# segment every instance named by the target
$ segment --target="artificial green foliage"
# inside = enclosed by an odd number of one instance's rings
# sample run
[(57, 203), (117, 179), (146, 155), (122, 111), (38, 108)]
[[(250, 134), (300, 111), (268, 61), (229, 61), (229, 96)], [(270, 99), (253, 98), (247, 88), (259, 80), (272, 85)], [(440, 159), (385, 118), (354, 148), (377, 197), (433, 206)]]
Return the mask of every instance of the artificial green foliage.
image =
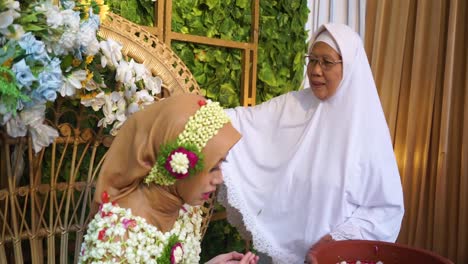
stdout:
[(238, 50), (219, 48), (215, 48), (205, 45), (198, 45), (190, 43), (183, 43), (174, 41), (171, 48), (176, 52), (183, 62), (188, 66), (197, 82), (200, 86), (204, 95), (208, 98), (219, 102), (224, 107), (234, 107), (239, 105), (239, 90), (241, 79), (241, 52)]
[[(252, 21), (251, 10), (251, 1), (241, 0), (182, 0), (180, 1), (173, 1), (172, 25), (173, 31), (183, 33), (221, 39), (245, 42), (250, 41), (250, 29)], [(172, 48), (189, 68), (200, 86), (205, 96), (219, 102), (224, 107), (234, 107), (240, 105), (241, 69), (242, 54), (240, 50), (193, 44), (192, 43), (172, 42)]]
[(258, 55), (258, 60), (257, 103), (263, 102), (286, 92), (299, 89), (303, 78), (304, 63), (303, 56), (306, 51), (307, 32), (305, 30), (305, 25), (309, 11), (306, 0), (280, 0), (276, 1), (260, 1), (261, 12), (260, 13), (260, 29)]
[(153, 25), (154, 3), (152, 0), (105, 0), (105, 2), (109, 7), (112, 12), (118, 14), (135, 23), (142, 25), (151, 26)]
[(21, 92), (19, 87), (16, 86), (15, 74), (9, 69), (5, 67), (0, 66), (0, 98), (2, 99), (3, 107), (5, 107), (5, 110), (16, 114), (17, 102), (21, 100), (30, 100), (27, 96)]
[[(261, 103), (286, 92), (298, 89), (303, 79), (304, 60), (303, 55), (306, 51), (306, 42), (307, 34), (304, 29), (308, 14), (307, 0), (282, 1), (260, 1), (260, 23), (258, 55), (257, 94), (257, 103)], [(251, 12), (251, 1), (239, 0), (218, 1), (214, 0), (186, 0), (173, 2), (172, 26), (174, 31), (183, 33), (244, 42), (250, 41), (252, 19)], [(203, 47), (188, 43), (178, 43), (171, 46), (194, 74), (195, 78), (209, 98), (219, 101), (225, 107), (233, 107), (239, 104), (239, 98), (241, 87), (241, 54), (238, 50), (205, 46)], [(230, 60), (234, 52), (239, 52), (238, 62)], [(195, 59), (191, 58), (188, 53), (195, 54)], [(216, 56), (219, 60), (211, 57)]]
[(173, 1), (172, 24), (172, 30), (176, 32), (203, 36), (244, 42), (248, 42), (250, 38), (250, 27), (252, 22), (250, 1), (242, 0), (180, 0)]

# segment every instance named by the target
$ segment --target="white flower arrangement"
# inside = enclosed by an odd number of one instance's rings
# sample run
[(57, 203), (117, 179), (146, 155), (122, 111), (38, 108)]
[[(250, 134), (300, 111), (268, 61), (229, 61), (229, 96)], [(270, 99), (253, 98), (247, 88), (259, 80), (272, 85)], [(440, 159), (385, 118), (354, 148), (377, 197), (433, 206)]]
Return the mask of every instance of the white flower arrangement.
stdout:
[(193, 207), (186, 205), (179, 212), (179, 217), (170, 231), (163, 233), (154, 226), (147, 223), (145, 219), (132, 214), (130, 209), (121, 208), (109, 202), (103, 204), (100, 210), (95, 217), (90, 223), (82, 245), (78, 263), (93, 263), (97, 262), (102, 263), (153, 263), (188, 264), (199, 263), (200, 259), (201, 245), (200, 246), (201, 235), (202, 211), (197, 207)]
[[(58, 95), (80, 101), (83, 105), (103, 114), (98, 123), (99, 127), (110, 127), (110, 134), (115, 135), (128, 116), (152, 103), (156, 95), (161, 92), (162, 81), (158, 76), (154, 76), (144, 65), (125, 58), (122, 54), (122, 45), (111, 39), (99, 41), (97, 34), (102, 20), (106, 18), (108, 8), (102, 0), (93, 0), (61, 1), (60, 7), (52, 4), (50, 0), (32, 1), (21, 9), (18, 1), (8, 0), (0, 2), (0, 85), (0, 126), (4, 126), (8, 134), (13, 137), (31, 135), (35, 153), (49, 145), (59, 135), (56, 129), (44, 124), (46, 105), (56, 100)], [(115, 79), (111, 88), (104, 81), (109, 79)]]

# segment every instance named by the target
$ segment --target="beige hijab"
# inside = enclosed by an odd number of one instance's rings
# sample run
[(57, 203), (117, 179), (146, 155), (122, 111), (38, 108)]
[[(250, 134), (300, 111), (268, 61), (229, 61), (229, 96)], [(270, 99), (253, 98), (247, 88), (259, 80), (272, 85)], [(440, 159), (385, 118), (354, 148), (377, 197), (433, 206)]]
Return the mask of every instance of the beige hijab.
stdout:
[[(179, 188), (190, 188), (190, 185), (180, 185), (162, 186), (152, 183), (148, 185), (143, 181), (155, 163), (160, 149), (160, 145), (175, 140), (183, 130), (188, 120), (200, 107), (198, 101), (205, 100), (202, 96), (191, 94), (185, 94), (168, 98), (149, 106), (143, 110), (132, 115), (124, 124), (109, 149), (98, 178), (94, 200), (97, 204), (101, 203), (101, 196), (104, 191), (108, 193), (111, 201), (115, 201), (122, 207), (131, 209), (133, 214), (145, 218), (148, 222), (163, 231), (170, 230), (177, 218), (179, 210), (184, 203), (179, 194), (183, 191)], [(226, 123), (214, 137), (209, 140), (202, 152), (205, 156), (204, 163), (204, 171), (199, 174), (191, 176), (199, 178), (201, 174), (205, 173), (217, 163), (242, 136), (232, 127), (231, 123)]]

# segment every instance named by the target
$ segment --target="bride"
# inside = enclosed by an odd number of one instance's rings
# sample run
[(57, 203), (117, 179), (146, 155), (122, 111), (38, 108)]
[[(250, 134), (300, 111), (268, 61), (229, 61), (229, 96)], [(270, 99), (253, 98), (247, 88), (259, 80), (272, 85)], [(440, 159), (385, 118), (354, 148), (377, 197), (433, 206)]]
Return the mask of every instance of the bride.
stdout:
[[(96, 204), (92, 211), (95, 216), (89, 224), (80, 253), (79, 263), (199, 263), (202, 215), (198, 206), (203, 204), (223, 181), (221, 166), (228, 152), (241, 136), (232, 126), (229, 119), (219, 104), (205, 99), (199, 95), (187, 94), (168, 98), (154, 104), (131, 116), (122, 127), (110, 148), (97, 181), (94, 200)], [(208, 264), (234, 263), (257, 264), (259, 257), (250, 252), (245, 254), (231, 252), (214, 257)]]

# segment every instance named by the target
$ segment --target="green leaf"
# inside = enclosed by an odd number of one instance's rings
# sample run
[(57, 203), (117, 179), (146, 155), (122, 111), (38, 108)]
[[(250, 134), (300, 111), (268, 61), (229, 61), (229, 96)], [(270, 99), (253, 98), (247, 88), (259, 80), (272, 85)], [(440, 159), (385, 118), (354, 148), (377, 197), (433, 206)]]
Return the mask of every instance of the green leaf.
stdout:
[(30, 24), (28, 26), (27, 24), (24, 28), (24, 29), (26, 32), (29, 31), (40, 31), (45, 30), (45, 28), (38, 26)]
[(217, 6), (219, 4), (219, 0), (206, 0), (206, 4), (210, 10)]
[(262, 81), (271, 86), (277, 86), (277, 81), (275, 75), (275, 74), (272, 69), (268, 66), (267, 65), (263, 65), (258, 74), (258, 78)]
[(244, 9), (247, 8), (250, 3), (250, 1), (248, 0), (236, 0), (236, 6), (237, 6)]
[(31, 14), (25, 16), (21, 16), (20, 19), (20, 23), (24, 25), (24, 24), (33, 22), (37, 22), (38, 21), (37, 17), (35, 13)]
[(73, 60), (73, 56), (72, 55), (68, 55), (63, 58), (61, 63), (62, 69), (66, 69), (70, 67), (72, 64)]
[(94, 71), (93, 74), (93, 79), (96, 83), (100, 84), (103, 83), (103, 79), (101, 73), (98, 71)]

